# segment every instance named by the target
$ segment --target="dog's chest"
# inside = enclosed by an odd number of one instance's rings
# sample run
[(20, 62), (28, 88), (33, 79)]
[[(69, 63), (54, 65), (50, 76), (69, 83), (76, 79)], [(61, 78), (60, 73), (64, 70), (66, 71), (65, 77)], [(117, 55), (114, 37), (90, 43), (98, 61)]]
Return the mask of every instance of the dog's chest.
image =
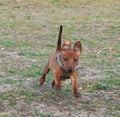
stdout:
[(60, 76), (60, 80), (64, 81), (65, 80), (70, 78), (70, 75), (67, 73), (63, 72)]

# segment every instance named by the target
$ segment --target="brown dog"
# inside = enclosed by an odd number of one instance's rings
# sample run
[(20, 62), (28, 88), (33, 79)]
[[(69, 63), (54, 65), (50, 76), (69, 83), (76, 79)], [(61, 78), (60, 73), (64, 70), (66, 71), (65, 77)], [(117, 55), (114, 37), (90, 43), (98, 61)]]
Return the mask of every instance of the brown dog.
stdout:
[(73, 92), (74, 96), (77, 97), (79, 96), (78, 87), (78, 83), (77, 78), (76, 71), (78, 67), (78, 65), (79, 55), (80, 55), (82, 51), (82, 47), (80, 42), (78, 41), (74, 44), (73, 49), (71, 49), (71, 45), (69, 41), (65, 41), (62, 46), (61, 48), (61, 40), (62, 30), (62, 26), (61, 24), (58, 37), (57, 48), (55, 52), (55, 53), (52, 54), (49, 58), (45, 67), (43, 71), (43, 73), (39, 81), (40, 85), (42, 85), (44, 83), (46, 74), (51, 70), (53, 73), (54, 78), (52, 83), (52, 87), (61, 88), (61, 81), (66, 79), (70, 78), (72, 82)]

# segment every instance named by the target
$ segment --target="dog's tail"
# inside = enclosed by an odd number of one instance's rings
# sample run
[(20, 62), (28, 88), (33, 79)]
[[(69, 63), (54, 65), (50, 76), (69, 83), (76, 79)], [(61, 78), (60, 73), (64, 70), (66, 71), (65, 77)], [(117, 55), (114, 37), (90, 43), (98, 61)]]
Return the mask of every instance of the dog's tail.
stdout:
[(58, 38), (56, 51), (60, 51), (61, 49), (61, 44), (62, 32), (63, 28), (61, 24), (60, 26)]

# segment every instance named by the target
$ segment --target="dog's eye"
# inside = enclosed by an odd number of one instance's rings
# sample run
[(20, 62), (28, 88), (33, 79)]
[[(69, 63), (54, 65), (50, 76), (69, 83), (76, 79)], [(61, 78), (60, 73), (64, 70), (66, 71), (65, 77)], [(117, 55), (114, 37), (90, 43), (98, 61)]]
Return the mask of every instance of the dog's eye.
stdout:
[(64, 61), (68, 61), (68, 58), (64, 58)]
[(76, 62), (79, 60), (75, 58), (73, 60)]

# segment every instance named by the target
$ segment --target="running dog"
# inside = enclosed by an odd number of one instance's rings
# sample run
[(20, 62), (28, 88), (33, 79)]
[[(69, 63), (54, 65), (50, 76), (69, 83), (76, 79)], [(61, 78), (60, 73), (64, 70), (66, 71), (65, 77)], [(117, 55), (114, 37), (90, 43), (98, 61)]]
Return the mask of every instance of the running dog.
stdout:
[(59, 33), (58, 38), (56, 51), (50, 56), (44, 69), (43, 68), (42, 77), (41, 75), (39, 82), (41, 86), (44, 83), (46, 75), (50, 70), (52, 71), (53, 75), (52, 87), (54, 87), (58, 89), (60, 89), (62, 85), (62, 84), (61, 80), (62, 81), (66, 79), (71, 79), (73, 91), (73, 95), (76, 97), (79, 97), (80, 93), (79, 95), (78, 87), (78, 83), (76, 71), (79, 67), (79, 62), (78, 64), (79, 57), (82, 52), (82, 46), (80, 41), (77, 41), (73, 46), (73, 48), (71, 48), (71, 44), (70, 41), (65, 41), (61, 47), (61, 43), (62, 33), (63, 28), (61, 24), (59, 31)]

